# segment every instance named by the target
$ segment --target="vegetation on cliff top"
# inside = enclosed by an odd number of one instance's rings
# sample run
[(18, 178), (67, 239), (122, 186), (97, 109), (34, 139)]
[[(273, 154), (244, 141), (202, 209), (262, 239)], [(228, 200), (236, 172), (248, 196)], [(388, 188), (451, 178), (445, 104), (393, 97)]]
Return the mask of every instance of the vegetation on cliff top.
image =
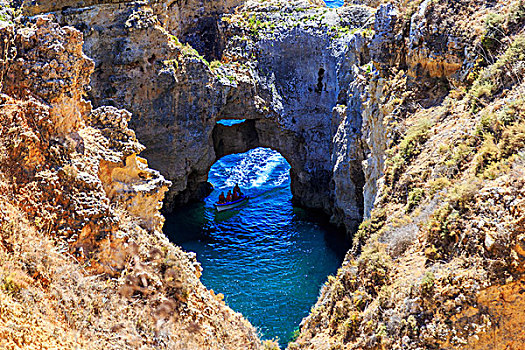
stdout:
[[(501, 14), (486, 12), (486, 33), (482, 43), (491, 55), (481, 58), (485, 63), (474, 66), (475, 80), (471, 76), (440, 100), (425, 108), (409, 106), (419, 103), (425, 107), (424, 77), (418, 82), (393, 73), (398, 67), (386, 72), (382, 71), (384, 81), (379, 92), (383, 96), (400, 96), (395, 107), (385, 109), (397, 111), (396, 115), (384, 115), (394, 140), (387, 154), (384, 180), (370, 218), (362, 223), (354, 238), (354, 248), (335, 277), (329, 278), (316, 305), (302, 327), (300, 336), (290, 349), (312, 349), (314, 345), (343, 349), (410, 348), (457, 348), (482, 349), (487, 345), (524, 347), (525, 337), (522, 327), (514, 328), (523, 318), (523, 299), (508, 297), (524, 286), (525, 242), (523, 176), (525, 172), (525, 113), (522, 108), (525, 88), (523, 80), (523, 3), (516, 1)], [(440, 6), (447, 1), (434, 1), (427, 4)], [(491, 321), (496, 318), (505, 321), (498, 326)], [(442, 31), (450, 30), (457, 36), (455, 28), (442, 27)], [(499, 335), (493, 336), (496, 327)], [(466, 35), (475, 41), (477, 37)]]

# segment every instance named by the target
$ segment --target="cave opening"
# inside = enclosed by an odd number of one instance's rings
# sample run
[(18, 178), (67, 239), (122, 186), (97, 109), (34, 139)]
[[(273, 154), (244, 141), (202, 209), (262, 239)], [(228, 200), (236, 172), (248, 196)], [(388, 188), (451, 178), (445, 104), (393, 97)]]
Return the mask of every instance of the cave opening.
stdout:
[[(324, 217), (314, 212), (297, 207), (292, 202), (290, 164), (278, 151), (269, 148), (255, 147), (245, 152), (228, 154), (218, 159), (209, 170), (208, 180), (213, 186), (213, 192), (201, 202), (189, 205), (167, 216), (164, 230), (169, 239), (189, 251), (195, 252), (203, 268), (202, 281), (206, 287), (224, 295), (226, 303), (234, 310), (241, 313), (260, 330), (263, 338), (268, 339), (278, 337), (281, 345), (286, 345), (303, 319), (317, 300), (320, 288), (329, 274), (334, 274), (342, 262), (349, 245), (343, 234), (328, 223)], [(250, 198), (247, 203), (229, 211), (217, 212), (213, 206), (221, 192), (231, 190), (236, 183)], [(227, 122), (240, 127), (248, 128), (245, 122)]]
[(323, 81), (325, 73), (325, 69), (321, 67), (318, 72), (318, 80), (317, 84), (315, 88), (315, 92), (320, 93), (323, 91), (323, 87), (324, 87)]

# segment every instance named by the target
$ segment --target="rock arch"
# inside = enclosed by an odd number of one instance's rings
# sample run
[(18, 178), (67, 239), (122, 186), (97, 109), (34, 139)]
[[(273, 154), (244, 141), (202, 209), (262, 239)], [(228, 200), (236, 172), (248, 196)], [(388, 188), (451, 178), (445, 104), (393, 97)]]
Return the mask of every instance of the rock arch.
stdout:
[[(117, 105), (134, 113), (130, 125), (147, 148), (142, 154), (153, 168), (158, 170), (173, 184), (165, 199), (165, 212), (203, 196), (209, 191), (207, 179), (209, 169), (220, 155), (260, 146), (277, 149), (291, 164), (292, 191), (295, 203), (325, 211), (335, 223), (343, 225), (351, 232), (363, 218), (363, 196), (364, 178), (361, 163), (364, 157), (361, 142), (361, 117), (359, 91), (350, 92), (350, 85), (356, 76), (354, 66), (361, 66), (368, 55), (361, 36), (333, 36), (324, 24), (320, 30), (307, 26), (282, 27), (270, 36), (257, 39), (236, 35), (235, 28), (220, 28), (225, 39), (223, 55), (224, 62), (234, 62), (222, 72), (212, 71), (209, 63), (177, 43), (169, 32), (184, 36), (190, 25), (184, 21), (177, 27), (162, 8), (141, 3), (106, 3), (102, 12), (96, 6), (66, 9), (55, 14), (61, 23), (75, 26), (84, 32), (84, 50), (96, 62), (89, 97), (94, 106)], [(351, 27), (362, 28), (371, 14), (368, 8), (352, 7), (344, 13), (334, 14), (329, 21)], [(246, 118), (247, 122), (228, 131), (215, 123), (219, 120)], [(233, 133), (237, 138), (225, 137), (226, 133)]]
[(230, 154), (246, 152), (252, 148), (263, 147), (276, 150), (287, 160), (291, 167), (291, 185), (294, 202), (309, 208), (328, 209), (330, 205), (330, 188), (331, 172), (327, 170), (319, 170), (318, 167), (308, 168), (308, 162), (305, 145), (306, 139), (301, 135), (285, 130), (272, 120), (264, 119), (248, 119), (242, 123), (228, 126), (217, 123), (212, 132), (214, 152), (217, 159)]

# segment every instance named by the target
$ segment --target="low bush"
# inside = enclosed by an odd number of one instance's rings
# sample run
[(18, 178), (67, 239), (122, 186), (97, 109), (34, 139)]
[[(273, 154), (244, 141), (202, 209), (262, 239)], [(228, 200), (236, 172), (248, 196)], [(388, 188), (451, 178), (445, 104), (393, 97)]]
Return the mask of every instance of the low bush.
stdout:
[(474, 143), (469, 139), (461, 142), (448, 153), (444, 156), (441, 162), (447, 169), (446, 173), (445, 171), (446, 176), (451, 178), (461, 170), (468, 162), (468, 161), (476, 149), (470, 144)]
[(482, 72), (474, 83), (470, 91), (470, 100), (474, 109), (485, 105), (485, 100), (489, 100), (500, 91), (513, 85), (520, 82), (520, 78), (525, 74), (525, 65), (522, 64), (525, 59), (525, 36), (521, 35), (516, 37), (512, 43), (502, 55), (498, 59), (494, 64), (488, 67)]
[(428, 119), (420, 119), (415, 125), (408, 129), (405, 135), (397, 147), (392, 149), (388, 153), (388, 157), (385, 163), (386, 170), (385, 173), (386, 183), (393, 183), (397, 181), (401, 173), (409, 161), (420, 154), (421, 150), (421, 145), (425, 143), (428, 139), (430, 129), (434, 123)]
[(481, 174), (491, 164), (497, 162), (500, 158), (500, 153), (499, 149), (494, 141), (494, 137), (490, 134), (485, 134), (484, 141), (482, 145), (478, 151), (474, 159), (474, 167), (476, 174)]
[(280, 349), (277, 338), (272, 340), (265, 340), (262, 342), (264, 350), (280, 350)]
[(501, 160), (501, 161), (496, 162), (492, 163), (483, 171), (482, 176), (484, 178), (493, 180), (510, 170), (511, 163), (514, 161), (514, 157), (509, 157), (511, 158)]
[(405, 161), (407, 161), (416, 156), (420, 153), (420, 145), (424, 143), (428, 138), (428, 133), (433, 123), (428, 119), (420, 119), (417, 124), (412, 127), (407, 131), (406, 135), (403, 139), (399, 145), (399, 152)]
[(353, 238), (353, 244), (354, 250), (359, 251), (366, 242), (371, 235), (380, 231), (384, 226), (386, 219), (386, 212), (383, 210), (374, 210), (371, 215), (369, 219), (363, 221), (360, 225), (358, 230)]
[(421, 281), (420, 287), (421, 293), (423, 296), (428, 297), (432, 295), (434, 290), (435, 281), (435, 277), (433, 273), (431, 271), (427, 271), (423, 277)]
[(490, 112), (486, 112), (481, 115), (480, 120), (476, 126), (476, 136), (483, 138), (485, 134), (490, 134), (496, 137), (500, 136), (503, 129), (503, 124), (495, 113)]
[(420, 188), (415, 188), (410, 191), (408, 195), (407, 200), (406, 211), (409, 212), (413, 210), (421, 201), (424, 197), (425, 193), (424, 189)]
[(392, 263), (391, 257), (382, 249), (376, 245), (369, 245), (365, 251), (361, 255), (358, 261), (358, 272), (367, 293), (373, 296), (377, 296), (383, 285), (389, 283), (389, 274)]
[(462, 212), (466, 211), (469, 207), (470, 202), (472, 202), (476, 197), (478, 191), (481, 186), (481, 182), (477, 179), (471, 179), (458, 184), (453, 187), (449, 194), (449, 202), (453, 209), (458, 210)]
[(428, 241), (433, 251), (426, 249), (424, 254), (429, 258), (442, 258), (448, 255), (448, 252), (451, 244), (455, 243), (457, 239), (457, 220), (459, 217), (459, 212), (450, 205), (446, 204), (437, 210), (429, 221), (428, 228)]
[(352, 310), (346, 319), (344, 323), (345, 335), (345, 341), (349, 341), (356, 338), (355, 337), (359, 334), (359, 328), (363, 319), (362, 318), (362, 314), (359, 312), (353, 311)]
[(499, 145), (501, 149), (501, 155), (504, 157), (509, 157), (525, 148), (525, 123), (519, 123), (511, 126), (504, 131), (501, 137)]

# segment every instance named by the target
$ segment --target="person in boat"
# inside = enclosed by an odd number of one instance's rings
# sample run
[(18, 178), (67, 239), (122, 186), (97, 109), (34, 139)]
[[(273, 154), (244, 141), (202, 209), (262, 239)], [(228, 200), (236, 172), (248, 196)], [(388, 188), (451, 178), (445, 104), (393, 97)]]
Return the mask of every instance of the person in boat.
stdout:
[(228, 191), (226, 198), (226, 202), (232, 202), (232, 195), (231, 191)]
[(221, 204), (225, 203), (226, 199), (225, 194), (224, 196), (224, 192), (221, 192), (218, 199), (218, 203)]
[(234, 201), (236, 197), (238, 199), (241, 198), (243, 194), (242, 193), (237, 183), (234, 187), (233, 191)]

